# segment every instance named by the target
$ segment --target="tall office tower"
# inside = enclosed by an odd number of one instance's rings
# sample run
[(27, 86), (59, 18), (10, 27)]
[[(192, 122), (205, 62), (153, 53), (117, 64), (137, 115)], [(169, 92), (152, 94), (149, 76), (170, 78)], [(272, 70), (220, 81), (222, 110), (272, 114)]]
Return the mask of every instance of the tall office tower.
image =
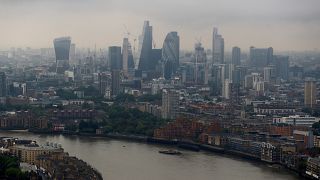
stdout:
[(195, 67), (193, 62), (189, 62), (191, 63), (185, 63), (182, 65), (181, 66), (182, 80), (183, 83), (192, 84), (194, 84), (195, 81), (194, 77), (195, 79)]
[(75, 65), (77, 64), (76, 59), (76, 55), (75, 57), (76, 51), (76, 46), (73, 42), (70, 47), (70, 64)]
[(226, 78), (225, 74), (226, 70), (226, 65), (224, 64), (215, 64), (217, 65), (213, 65), (211, 71), (212, 69), (211, 75), (212, 73), (212, 85), (211, 90), (213, 94), (213, 95), (217, 96), (221, 96), (222, 94), (224, 83)]
[(120, 80), (121, 82), (120, 71), (119, 69), (114, 69), (116, 70), (112, 70), (112, 80), (111, 95), (115, 97), (116, 96), (120, 94), (121, 93)]
[(235, 67), (233, 72), (232, 74), (233, 78), (232, 76), (232, 82), (235, 86), (240, 88), (240, 86), (243, 87), (245, 86), (245, 77), (247, 74), (247, 68), (242, 66), (239, 66)]
[(150, 66), (153, 64), (150, 62), (150, 58), (152, 51), (152, 26), (149, 25), (149, 21), (145, 21), (144, 24), (143, 31), (141, 36), (139, 36), (139, 43), (138, 56), (139, 58), (138, 63), (135, 64), (139, 67), (136, 69), (143, 71), (151, 71)]
[[(156, 70), (157, 66), (161, 65), (162, 53), (162, 49), (152, 49), (151, 52), (150, 60), (149, 60), (151, 64), (149, 65), (150, 71), (152, 71)], [(161, 74), (161, 70), (160, 68), (160, 72)]]
[(269, 67), (265, 67), (264, 70), (264, 81), (271, 83), (274, 83), (276, 79), (275, 67), (273, 66), (267, 66)]
[(0, 72), (0, 97), (6, 97), (7, 95), (7, 80), (5, 72)]
[(232, 64), (237, 65), (235, 66), (239, 66), (241, 63), (240, 64), (241, 56), (241, 49), (238, 47), (233, 47), (232, 50)]
[(233, 82), (233, 77), (234, 77), (233, 73), (234, 75), (235, 65), (233, 64), (226, 64), (227, 71), (226, 72), (226, 78), (229, 79), (230, 82)]
[(196, 43), (195, 46), (194, 63), (194, 76), (195, 84), (208, 84), (208, 68), (206, 52), (205, 51), (201, 44), (202, 43)]
[(122, 54), (122, 68), (125, 74), (127, 74), (129, 69), (133, 69), (134, 68), (133, 55), (131, 45), (128, 39), (129, 38), (125, 38), (123, 39)]
[(224, 37), (223, 39), (222, 35), (218, 34), (218, 29), (214, 27), (213, 30), (213, 35), (212, 50), (213, 64), (223, 64), (224, 62)]
[(314, 80), (308, 79), (305, 82), (304, 94), (304, 98), (305, 106), (307, 107), (314, 108), (316, 104), (316, 94), (317, 96), (316, 82)]
[(222, 92), (222, 96), (226, 99), (230, 99), (230, 97), (232, 82), (228, 79), (226, 79), (223, 84)]
[(262, 68), (272, 63), (273, 59), (273, 49), (272, 47), (268, 48), (260, 48), (250, 47), (250, 62), (252, 66), (258, 68)]
[(122, 62), (121, 47), (116, 46), (113, 46), (109, 47), (109, 53), (108, 51), (109, 59), (110, 69), (113, 70), (118, 70), (122, 69)]
[(277, 55), (273, 57), (274, 63), (276, 67), (276, 73), (277, 77), (283, 80), (288, 80), (289, 76), (289, 56), (281, 56)]
[(162, 118), (167, 119), (173, 119), (177, 118), (179, 110), (179, 92), (175, 90), (171, 89), (163, 89), (162, 94)]
[(102, 73), (98, 73), (98, 74), (99, 90), (100, 94), (104, 96), (106, 95), (107, 90), (110, 90), (111, 88), (111, 79), (110, 74), (108, 74), (104, 72)]
[(53, 40), (54, 45), (56, 60), (56, 73), (60, 74), (64, 74), (65, 71), (68, 70), (69, 66), (70, 54), (71, 38), (69, 37), (60, 37), (62, 38), (57, 38)]
[(177, 70), (179, 66), (179, 57), (180, 39), (177, 32), (172, 32), (168, 33), (163, 44), (162, 53), (163, 68), (163, 74), (165, 79), (170, 79), (174, 74)]

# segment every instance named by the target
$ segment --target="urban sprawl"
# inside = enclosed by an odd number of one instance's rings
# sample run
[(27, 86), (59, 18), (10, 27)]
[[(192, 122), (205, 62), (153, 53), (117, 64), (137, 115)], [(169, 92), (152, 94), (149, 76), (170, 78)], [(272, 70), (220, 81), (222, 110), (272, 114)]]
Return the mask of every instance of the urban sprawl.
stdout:
[[(223, 35), (214, 27), (212, 33), (212, 47), (206, 49), (200, 41), (196, 42), (193, 51), (180, 50), (180, 38), (178, 32), (168, 32), (161, 48), (157, 49), (153, 39), (153, 29), (149, 21), (145, 21), (141, 35), (138, 38), (127, 32), (121, 46), (112, 46), (106, 49), (91, 49), (77, 48), (70, 37), (54, 38), (52, 47), (39, 49), (25, 48), (16, 48), (0, 51), (0, 130), (27, 130), (34, 133), (98, 136), (144, 140), (151, 142), (184, 145), (192, 149), (202, 149), (239, 156), (285, 167), (307, 178), (320, 180), (320, 101), (319, 97), (320, 79), (320, 53), (316, 51), (300, 52), (278, 52), (271, 47), (250, 47), (244, 50), (236, 46), (229, 50), (225, 49)], [(58, 179), (103, 179), (99, 173), (83, 161), (68, 155), (59, 144), (51, 143), (40, 145), (31, 140), (20, 140), (14, 137), (1, 137), (0, 145), (1, 151), (0, 160), (6, 156), (15, 157), (17, 161), (37, 168), (33, 171), (37, 176), (50, 177)]]

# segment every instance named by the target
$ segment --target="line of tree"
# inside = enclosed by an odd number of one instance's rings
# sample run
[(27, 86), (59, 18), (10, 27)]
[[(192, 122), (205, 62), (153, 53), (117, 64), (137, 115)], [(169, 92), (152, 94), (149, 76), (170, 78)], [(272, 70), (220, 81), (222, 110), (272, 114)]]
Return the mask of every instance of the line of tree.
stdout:
[(105, 110), (106, 114), (101, 122), (84, 120), (79, 123), (79, 132), (90, 132), (94, 133), (96, 128), (103, 128), (106, 133), (116, 133), (132, 135), (137, 135), (152, 136), (155, 129), (160, 127), (166, 124), (168, 120), (157, 117), (149, 113), (143, 112), (137, 109), (127, 109), (121, 106), (113, 105), (115, 106), (108, 106)]

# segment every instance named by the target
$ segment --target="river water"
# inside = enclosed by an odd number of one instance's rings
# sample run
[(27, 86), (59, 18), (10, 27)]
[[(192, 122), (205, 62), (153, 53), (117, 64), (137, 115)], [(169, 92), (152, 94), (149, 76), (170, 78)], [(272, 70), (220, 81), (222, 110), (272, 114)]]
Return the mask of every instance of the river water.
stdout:
[(157, 151), (170, 148), (162, 145), (158, 145), (126, 141), (118, 140), (113, 140), (105, 138), (98, 138), (71, 136), (55, 135), (42, 135), (25, 132), (8, 132), (0, 131), (0, 137), (6, 136), (13, 137), (17, 137), (21, 139), (28, 139), (35, 140), (43, 145), (46, 141), (60, 143), (65, 150), (71, 155), (82, 159), (87, 162), (102, 173), (104, 179), (113, 180), (235, 180), (298, 180), (299, 177), (285, 170), (279, 170), (264, 164), (245, 160), (236, 157), (200, 151), (196, 152), (181, 150), (183, 154), (179, 156), (174, 156), (157, 153)]

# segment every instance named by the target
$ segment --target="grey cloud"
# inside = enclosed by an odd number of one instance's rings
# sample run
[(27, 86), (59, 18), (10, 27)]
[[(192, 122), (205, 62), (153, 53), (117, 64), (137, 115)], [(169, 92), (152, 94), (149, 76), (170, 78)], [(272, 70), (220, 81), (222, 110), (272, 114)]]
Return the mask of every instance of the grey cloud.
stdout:
[[(206, 44), (209, 48), (212, 25), (219, 26), (226, 40), (226, 45), (239, 44), (246, 47), (250, 44), (264, 45), (264, 38), (278, 49), (307, 49), (320, 47), (320, 43), (313, 36), (320, 37), (320, 0), (309, 0), (305, 1), (299, 0), (0, 0), (0, 21), (6, 26), (0, 29), (0, 47), (5, 47), (9, 45), (16, 45), (45, 46), (45, 42), (50, 42), (53, 36), (64, 33), (73, 35), (80, 45), (85, 46), (87, 41), (91, 46), (93, 41), (101, 45), (107, 45), (121, 41), (123, 34), (120, 29), (123, 29), (123, 24), (127, 24), (134, 34), (139, 34), (144, 19), (149, 19), (155, 28), (155, 36), (159, 45), (167, 31), (179, 30), (181, 34), (182, 47), (192, 49), (195, 36), (202, 36)], [(235, 39), (236, 34), (241, 34), (241, 38)], [(255, 34), (263, 34), (267, 37), (260, 37)], [(36, 38), (38, 34), (42, 35), (41, 39)], [(29, 44), (33, 38), (35, 44)], [(105, 36), (98, 38), (105, 32)], [(289, 39), (283, 39), (284, 35)], [(269, 28), (274, 33), (271, 34)]]

